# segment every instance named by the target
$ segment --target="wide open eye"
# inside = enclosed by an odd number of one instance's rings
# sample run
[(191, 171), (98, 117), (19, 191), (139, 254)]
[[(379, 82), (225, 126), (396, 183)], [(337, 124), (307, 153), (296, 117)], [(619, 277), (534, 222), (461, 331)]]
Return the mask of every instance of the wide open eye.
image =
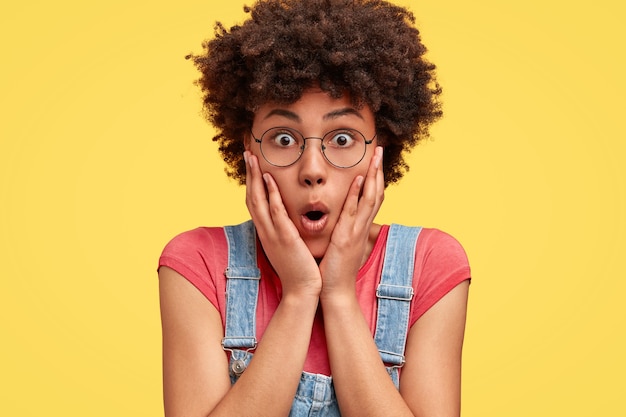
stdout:
[(337, 130), (339, 131), (334, 131), (329, 134), (325, 142), (325, 146), (338, 149), (345, 149), (350, 148), (358, 144), (359, 140), (359, 134), (350, 130)]
[(298, 141), (295, 134), (287, 130), (277, 130), (269, 132), (268, 139), (268, 145), (278, 148), (288, 148), (293, 147), (298, 145)]

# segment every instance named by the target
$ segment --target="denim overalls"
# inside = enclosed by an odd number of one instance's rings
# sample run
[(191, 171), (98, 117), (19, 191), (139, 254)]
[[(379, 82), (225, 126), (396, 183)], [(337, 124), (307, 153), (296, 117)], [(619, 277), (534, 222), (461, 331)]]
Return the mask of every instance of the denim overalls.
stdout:
[[(399, 387), (399, 369), (404, 363), (404, 351), (409, 322), (410, 302), (413, 296), (412, 282), (414, 267), (414, 255), (415, 247), (421, 228), (401, 226), (392, 224), (389, 230), (381, 279), (377, 289), (378, 306), (376, 328), (374, 338), (382, 359), (396, 387)], [(236, 226), (225, 226), (225, 231), (228, 244), (228, 266), (225, 272), (227, 278), (226, 295), (225, 336), (222, 341), (223, 348), (231, 353), (229, 368), (233, 385), (247, 367), (253, 355), (251, 351), (256, 348), (256, 313), (260, 276), (260, 272), (256, 259), (256, 235), (252, 220)], [(331, 376), (303, 372), (289, 416), (293, 417), (314, 416), (340, 416)]]

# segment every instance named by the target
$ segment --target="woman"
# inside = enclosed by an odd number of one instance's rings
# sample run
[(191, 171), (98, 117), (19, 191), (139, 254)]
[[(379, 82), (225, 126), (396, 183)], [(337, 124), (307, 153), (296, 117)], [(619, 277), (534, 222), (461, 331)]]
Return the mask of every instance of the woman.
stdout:
[(374, 224), (387, 185), (398, 181), (407, 167), (402, 154), (428, 135), (428, 128), (441, 114), (433, 65), (426, 61), (413, 16), (405, 9), (383, 1), (317, 0), (258, 1), (245, 24), (227, 30), (219, 24), (215, 39), (205, 44), (205, 54), (191, 57), (200, 70), (207, 119), (219, 130), (216, 138), (231, 176), (246, 185), (246, 202), (252, 221), (234, 227), (204, 227), (183, 233), (169, 242), (160, 259), (159, 268), (163, 335), (165, 415), (169, 416), (211, 416), (226, 415), (459, 416), (461, 356), (470, 272), (465, 252), (455, 239), (439, 230)]

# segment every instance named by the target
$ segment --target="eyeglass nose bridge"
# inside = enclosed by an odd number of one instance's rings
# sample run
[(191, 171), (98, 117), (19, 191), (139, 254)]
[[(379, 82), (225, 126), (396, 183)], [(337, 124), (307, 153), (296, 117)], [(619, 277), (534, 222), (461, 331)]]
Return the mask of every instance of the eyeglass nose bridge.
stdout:
[(298, 162), (302, 157), (306, 148), (307, 142), (307, 140), (311, 139), (320, 140), (321, 149), (321, 153), (324, 159), (329, 163), (334, 166), (336, 165), (327, 157), (326, 152), (325, 153), (326, 148), (323, 137), (306, 137), (302, 136), (303, 142), (301, 146), (300, 147), (300, 151), (297, 159), (292, 163), (294, 164)]
[(300, 147), (300, 153), (299, 157), (303, 154), (306, 147), (306, 141), (310, 139), (313, 139), (320, 140), (321, 148), (321, 150), (324, 156), (326, 156), (324, 152), (326, 150), (326, 146), (324, 144), (324, 138), (320, 137), (302, 137), (303, 141), (302, 145)]

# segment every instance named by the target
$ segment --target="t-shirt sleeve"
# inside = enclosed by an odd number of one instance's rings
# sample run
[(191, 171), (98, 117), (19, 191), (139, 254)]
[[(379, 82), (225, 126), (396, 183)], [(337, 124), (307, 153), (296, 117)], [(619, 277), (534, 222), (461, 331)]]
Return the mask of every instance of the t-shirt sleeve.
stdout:
[(411, 326), (439, 300), (460, 283), (471, 278), (470, 268), (467, 256), (461, 244), (452, 236), (437, 229), (423, 229), (420, 234), (416, 249), (415, 271), (414, 280), (415, 300), (411, 314)]
[(164, 266), (171, 268), (180, 274), (190, 282), (219, 310), (219, 299), (218, 295), (221, 287), (219, 280), (221, 274), (223, 275), (224, 269), (227, 262), (227, 254), (223, 253), (226, 242), (222, 228), (197, 228), (180, 234), (173, 238), (165, 247), (159, 259), (159, 267)]

